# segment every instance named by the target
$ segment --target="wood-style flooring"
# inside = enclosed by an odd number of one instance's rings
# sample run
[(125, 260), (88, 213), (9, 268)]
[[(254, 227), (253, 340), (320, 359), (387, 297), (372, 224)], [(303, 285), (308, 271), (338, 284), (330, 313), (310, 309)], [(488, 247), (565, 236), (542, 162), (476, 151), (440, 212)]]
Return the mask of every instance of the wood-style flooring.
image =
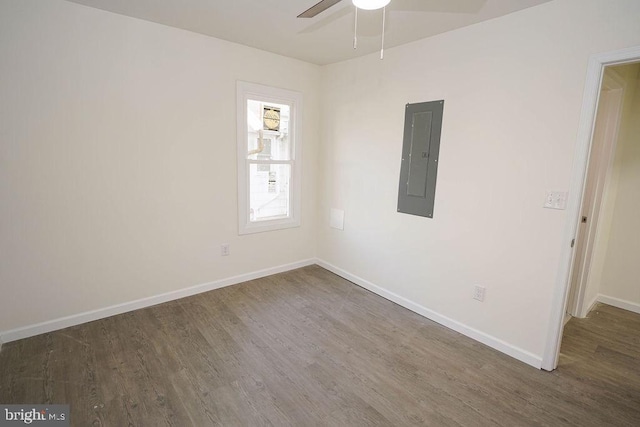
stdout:
[(3, 345), (0, 355), (0, 403), (70, 403), (72, 426), (357, 426), (372, 425), (395, 426), (421, 425), (444, 426), (640, 426), (640, 316), (601, 305), (586, 320), (572, 319), (567, 325), (559, 369), (551, 373), (535, 369), (413, 313), (316, 266), (312, 266)]

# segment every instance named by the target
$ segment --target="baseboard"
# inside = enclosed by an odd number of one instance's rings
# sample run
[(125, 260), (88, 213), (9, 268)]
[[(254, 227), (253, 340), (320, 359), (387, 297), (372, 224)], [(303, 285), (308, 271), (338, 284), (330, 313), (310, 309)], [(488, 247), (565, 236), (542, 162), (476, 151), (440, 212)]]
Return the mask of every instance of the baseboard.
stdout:
[(599, 294), (596, 301), (606, 304), (622, 309), (630, 311), (636, 313), (640, 314), (640, 304), (625, 300), (600, 294)]
[(490, 347), (536, 368), (541, 369), (542, 363), (541, 357), (519, 348), (497, 338), (440, 314), (372, 283), (364, 279), (354, 275), (319, 258), (316, 263), (322, 267), (360, 286), (408, 309), (446, 327), (484, 344)]
[(596, 295), (589, 303), (590, 304), (585, 304), (583, 309), (582, 310), (577, 317), (580, 319), (583, 319), (588, 316), (591, 311), (595, 308), (596, 308), (596, 304), (600, 301), (597, 299), (601, 296), (600, 295)]
[(263, 277), (315, 264), (316, 259), (309, 259), (256, 271), (227, 278), (157, 295), (99, 309), (85, 312), (7, 331), (0, 331), (0, 350), (1, 344), (69, 327), (140, 309), (209, 291)]

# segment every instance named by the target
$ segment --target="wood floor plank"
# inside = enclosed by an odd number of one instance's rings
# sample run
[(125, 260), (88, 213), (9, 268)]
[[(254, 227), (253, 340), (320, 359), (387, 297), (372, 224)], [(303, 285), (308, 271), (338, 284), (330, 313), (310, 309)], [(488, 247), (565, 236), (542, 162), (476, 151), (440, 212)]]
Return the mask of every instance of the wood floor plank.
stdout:
[(640, 426), (640, 316), (601, 304), (585, 319), (573, 319), (566, 325), (559, 369), (551, 373), (537, 370), (396, 305), (315, 265), (3, 345), (0, 355), (0, 403), (69, 403), (73, 425), (118, 426), (270, 426), (513, 426), (572, 425), (579, 426)]

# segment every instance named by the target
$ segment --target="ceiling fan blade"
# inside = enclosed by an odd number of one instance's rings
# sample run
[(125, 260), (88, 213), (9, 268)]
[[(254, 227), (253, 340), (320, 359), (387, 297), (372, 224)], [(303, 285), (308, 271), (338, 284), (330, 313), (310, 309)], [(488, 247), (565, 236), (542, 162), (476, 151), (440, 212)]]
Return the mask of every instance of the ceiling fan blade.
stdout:
[(310, 18), (314, 17), (324, 11), (341, 1), (342, 0), (322, 0), (317, 3), (296, 17), (299, 18)]

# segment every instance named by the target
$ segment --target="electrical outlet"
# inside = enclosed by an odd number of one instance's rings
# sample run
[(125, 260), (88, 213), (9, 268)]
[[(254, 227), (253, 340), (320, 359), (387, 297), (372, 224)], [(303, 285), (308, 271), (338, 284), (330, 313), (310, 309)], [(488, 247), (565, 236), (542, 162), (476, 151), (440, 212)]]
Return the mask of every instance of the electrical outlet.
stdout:
[(229, 256), (230, 254), (230, 245), (228, 244), (222, 244), (220, 248), (221, 250), (221, 256)]
[(474, 289), (473, 298), (477, 300), (482, 302), (485, 298), (486, 288), (478, 285), (475, 285)]

